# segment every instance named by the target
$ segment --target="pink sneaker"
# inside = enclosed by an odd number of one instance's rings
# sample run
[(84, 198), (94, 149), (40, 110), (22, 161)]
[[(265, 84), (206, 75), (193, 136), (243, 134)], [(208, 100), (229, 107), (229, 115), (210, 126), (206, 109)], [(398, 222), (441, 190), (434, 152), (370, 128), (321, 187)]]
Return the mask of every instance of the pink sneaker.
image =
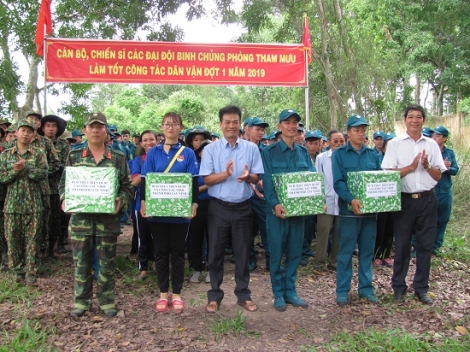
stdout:
[(383, 261), (383, 265), (387, 266), (388, 267), (393, 267), (394, 260), (390, 258), (385, 258)]
[(381, 259), (378, 258), (374, 260), (373, 263), (374, 266), (381, 266), (383, 263)]

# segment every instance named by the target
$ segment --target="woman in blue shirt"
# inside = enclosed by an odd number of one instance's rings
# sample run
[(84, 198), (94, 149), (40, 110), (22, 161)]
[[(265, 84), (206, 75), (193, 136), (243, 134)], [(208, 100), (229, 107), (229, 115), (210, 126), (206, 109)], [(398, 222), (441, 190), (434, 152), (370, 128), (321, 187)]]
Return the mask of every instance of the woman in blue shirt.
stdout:
[(149, 150), (153, 147), (157, 145), (157, 137), (155, 132), (151, 130), (145, 130), (140, 137), (140, 146), (142, 147), (144, 154), (136, 157), (129, 161), (129, 165), (132, 179), (132, 183), (135, 188), (135, 217), (138, 239), (138, 254), (139, 270), (140, 272), (138, 278), (142, 280), (146, 278), (147, 274), (149, 259), (153, 258), (152, 241), (151, 231), (146, 219), (142, 217), (140, 213), (141, 205), (140, 189), (141, 177), (141, 171)]
[[(148, 217), (147, 221), (149, 222), (153, 239), (156, 263), (157, 280), (160, 291), (160, 298), (155, 307), (156, 312), (166, 312), (170, 304), (169, 295), (170, 257), (171, 262), (172, 300), (171, 304), (174, 311), (179, 312), (183, 311), (184, 307), (181, 297), (181, 292), (184, 279), (185, 247), (185, 240), (189, 227), (190, 219), (181, 217)], [(141, 215), (146, 218), (145, 195), (145, 178), (147, 173), (163, 173), (171, 163), (178, 151), (183, 148), (180, 154), (167, 172), (174, 173), (189, 173), (193, 175), (192, 212), (192, 218), (196, 215), (198, 192), (198, 163), (192, 150), (183, 146), (178, 138), (183, 125), (181, 117), (177, 113), (169, 112), (163, 117), (162, 128), (166, 139), (159, 145), (149, 150), (141, 172)]]

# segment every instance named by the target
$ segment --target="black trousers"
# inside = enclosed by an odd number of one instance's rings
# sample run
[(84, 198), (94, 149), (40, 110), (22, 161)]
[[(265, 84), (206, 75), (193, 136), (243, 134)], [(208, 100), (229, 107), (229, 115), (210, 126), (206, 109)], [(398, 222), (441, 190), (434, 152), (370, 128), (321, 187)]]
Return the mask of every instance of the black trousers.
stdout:
[(395, 254), (392, 281), (393, 291), (403, 293), (408, 289), (405, 280), (408, 272), (409, 266), (411, 247), (411, 239), (414, 232), (416, 239), (416, 271), (413, 282), (413, 288), (418, 293), (427, 293), (429, 287), (428, 283), (429, 279), (431, 256), (436, 235), (437, 201), (435, 194), (433, 193), (428, 196), (415, 199), (402, 196), (402, 210), (394, 215), (395, 237)]
[(191, 260), (191, 264), (195, 271), (202, 271), (204, 270), (202, 262), (204, 238), (207, 234), (208, 230), (208, 214), (209, 200), (199, 200), (198, 203), (197, 215), (191, 221), (189, 229), (190, 244)]
[(384, 259), (390, 257), (391, 248), (393, 243), (394, 231), (394, 214), (391, 212), (386, 212), (382, 213), (377, 213), (377, 232), (375, 246), (374, 255), (373, 259)]
[(223, 281), (225, 249), (230, 237), (232, 241), (232, 245), (235, 257), (235, 280), (236, 286), (234, 292), (240, 302), (251, 300), (250, 296), (252, 292), (248, 289), (249, 279), (249, 253), (252, 236), (252, 226), (253, 218), (251, 204), (247, 201), (235, 206), (222, 205), (215, 201), (211, 200), (208, 213), (209, 227), (209, 246), (208, 263), (211, 282), (211, 288), (208, 292), (208, 302), (212, 301), (221, 302), (224, 296), (224, 292), (220, 288)]
[(189, 223), (167, 223), (153, 222), (149, 221), (153, 240), (156, 264), (157, 282), (161, 293), (166, 293), (169, 291), (170, 261), (171, 256), (171, 274), (172, 292), (175, 294), (180, 294), (182, 289), (184, 278), (185, 250), (185, 241), (188, 231)]
[(136, 223), (137, 232), (138, 240), (138, 251), (139, 271), (147, 271), (148, 269), (149, 261), (153, 262), (154, 260), (153, 241), (151, 231), (149, 224), (146, 219), (141, 216), (140, 212), (136, 211), (135, 213), (136, 215), (134, 223)]

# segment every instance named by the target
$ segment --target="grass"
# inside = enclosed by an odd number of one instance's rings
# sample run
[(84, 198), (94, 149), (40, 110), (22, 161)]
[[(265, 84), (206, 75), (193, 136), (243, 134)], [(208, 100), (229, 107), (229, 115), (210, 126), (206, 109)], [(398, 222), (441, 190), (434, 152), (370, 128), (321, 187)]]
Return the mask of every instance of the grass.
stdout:
[[(321, 346), (321, 350), (333, 351), (364, 352), (362, 351), (379, 352), (383, 351), (392, 352), (399, 352), (406, 351), (412, 352), (416, 351), (437, 352), (441, 351), (462, 352), (470, 350), (470, 339), (467, 337), (461, 340), (447, 339), (448, 338), (441, 339), (440, 335), (428, 336), (424, 335), (420, 336), (411, 335), (401, 330), (379, 330), (369, 329), (362, 333), (352, 334), (344, 332), (335, 335), (332, 341)], [(302, 352), (317, 352), (319, 347), (311, 346), (303, 346)]]
[(32, 299), (33, 299), (38, 295), (38, 291), (32, 287), (21, 284), (16, 283), (16, 282), (12, 275), (2, 274), (0, 277), (0, 304), (6, 302), (10, 302), (14, 304), (26, 303), (30, 303)]
[(221, 319), (213, 321), (209, 326), (209, 330), (214, 333), (217, 340), (224, 335), (238, 335), (244, 332), (249, 333), (245, 328), (245, 324), (246, 318), (241, 311), (237, 311), (235, 318), (229, 318), (221, 317)]
[(22, 327), (13, 333), (9, 333), (5, 331), (0, 331), (0, 336), (3, 344), (0, 347), (0, 352), (10, 352), (34, 351), (41, 352), (56, 351), (56, 349), (47, 345), (48, 332), (42, 330), (39, 322), (34, 322), (29, 320), (25, 320), (21, 323)]

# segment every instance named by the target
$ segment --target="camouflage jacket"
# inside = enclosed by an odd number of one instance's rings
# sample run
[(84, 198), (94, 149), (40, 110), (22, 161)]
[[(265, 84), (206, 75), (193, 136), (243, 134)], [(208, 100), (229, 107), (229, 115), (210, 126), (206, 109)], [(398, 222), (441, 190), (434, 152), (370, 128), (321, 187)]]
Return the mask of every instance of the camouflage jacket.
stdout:
[(65, 141), (60, 139), (56, 139), (53, 143), (54, 151), (57, 155), (59, 160), (59, 169), (55, 172), (53, 174), (49, 174), (48, 178), (51, 194), (59, 194), (59, 185), (60, 181), (65, 165), (69, 151), (69, 144)]
[[(5, 201), (6, 195), (6, 186), (2, 184), (0, 184), (0, 203)], [(7, 143), (0, 143), (0, 153), (4, 151), (5, 149), (5, 144)]]
[[(70, 151), (66, 162), (66, 166), (108, 167), (115, 167), (118, 172), (118, 180), (119, 184), (118, 197), (121, 199), (123, 208), (127, 208), (132, 200), (132, 192), (133, 188), (131, 180), (130, 173), (126, 158), (124, 154), (118, 151), (112, 149), (108, 146), (106, 146), (105, 152), (101, 160), (97, 164), (95, 161), (91, 152), (88, 148), (74, 150)], [(66, 170), (65, 169), (60, 180), (59, 187), (59, 192), (61, 201), (65, 200), (65, 192)]]
[[(0, 183), (7, 184), (7, 191), (4, 208), (4, 213), (15, 213), (20, 214), (41, 212), (43, 208), (41, 194), (40, 182), (47, 180), (48, 166), (46, 156), (43, 151), (30, 145), (25, 153), (21, 154), (17, 147), (6, 149), (0, 156)], [(18, 161), (20, 157), (24, 159), (26, 163), (25, 167), (20, 173), (13, 170), (12, 164)]]
[[(48, 167), (48, 175), (52, 175), (59, 170), (60, 164), (57, 154), (54, 150), (54, 146), (52, 142), (47, 138), (37, 134), (31, 144), (34, 147), (41, 149), (46, 155)], [(41, 189), (42, 195), (50, 195), (51, 193), (49, 182), (47, 178), (41, 181)], [(9, 148), (17, 146), (17, 140), (15, 139), (9, 143), (6, 147)]]

